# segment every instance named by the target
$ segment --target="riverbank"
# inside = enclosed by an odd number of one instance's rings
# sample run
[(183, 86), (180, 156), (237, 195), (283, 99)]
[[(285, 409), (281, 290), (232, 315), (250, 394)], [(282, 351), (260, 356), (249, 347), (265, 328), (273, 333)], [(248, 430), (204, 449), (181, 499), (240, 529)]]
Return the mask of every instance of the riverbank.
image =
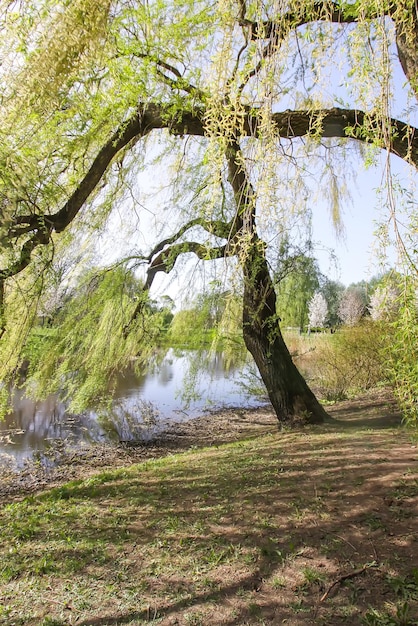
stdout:
[(150, 441), (137, 444), (121, 443), (92, 444), (69, 450), (58, 443), (50, 450), (48, 463), (41, 463), (35, 460), (29, 461), (18, 471), (12, 463), (0, 468), (0, 499), (37, 492), (47, 487), (55, 486), (71, 480), (88, 477), (100, 471), (122, 467), (152, 459), (156, 459), (193, 448), (216, 446), (273, 431), (277, 426), (277, 421), (270, 407), (245, 409), (230, 409), (214, 412), (188, 421), (174, 422), (156, 437)]
[[(85, 445), (69, 451), (59, 442), (50, 450), (48, 464), (34, 460), (28, 462), (18, 472), (12, 464), (0, 467), (0, 499), (5, 500), (37, 492), (48, 487), (56, 486), (68, 481), (92, 476), (98, 472), (125, 466), (196, 448), (221, 445), (277, 431), (278, 422), (270, 405), (262, 407), (244, 409), (238, 408), (216, 411), (197, 418), (172, 424), (151, 441), (136, 445), (110, 443)], [(358, 424), (362, 420), (364, 427), (395, 427), (400, 424), (401, 416), (393, 398), (388, 390), (374, 390), (353, 400), (342, 401), (326, 408), (329, 414), (341, 423), (334, 427), (348, 426), (352, 423)]]

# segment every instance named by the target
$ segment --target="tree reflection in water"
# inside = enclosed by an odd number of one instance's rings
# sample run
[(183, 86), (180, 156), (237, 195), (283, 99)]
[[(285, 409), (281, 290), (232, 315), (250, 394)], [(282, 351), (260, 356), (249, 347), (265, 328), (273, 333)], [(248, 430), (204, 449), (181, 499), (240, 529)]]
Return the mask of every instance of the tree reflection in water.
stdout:
[(36, 452), (41, 454), (57, 442), (69, 447), (107, 441), (125, 441), (148, 440), (166, 426), (167, 422), (185, 420), (198, 416), (207, 409), (215, 409), (227, 406), (246, 406), (259, 404), (261, 399), (248, 396), (240, 385), (248, 370), (247, 366), (226, 369), (221, 354), (212, 355), (208, 360), (207, 355), (170, 349), (152, 364), (148, 373), (139, 377), (132, 372), (121, 376), (112, 407), (104, 414), (100, 415), (93, 410), (77, 415), (68, 413), (64, 404), (53, 394), (41, 403), (24, 397), (20, 390), (16, 390), (14, 397), (14, 411), (0, 425), (0, 462), (10, 454), (19, 465)]

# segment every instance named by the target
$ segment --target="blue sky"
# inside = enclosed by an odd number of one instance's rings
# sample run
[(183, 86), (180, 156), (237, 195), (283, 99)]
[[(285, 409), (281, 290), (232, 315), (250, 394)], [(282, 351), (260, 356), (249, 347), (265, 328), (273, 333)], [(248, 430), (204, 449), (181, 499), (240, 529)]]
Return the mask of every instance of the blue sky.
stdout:
[[(384, 169), (386, 154), (383, 152), (376, 157), (376, 164), (366, 169), (360, 155), (348, 159), (346, 167), (349, 171), (353, 166), (357, 172), (357, 176), (350, 189), (351, 200), (342, 200), (340, 207), (345, 232), (342, 237), (337, 237), (326, 203), (312, 199), (313, 206), (313, 240), (316, 244), (315, 253), (323, 273), (332, 280), (338, 280), (347, 286), (351, 283), (370, 279), (384, 269), (378, 258), (378, 248), (375, 232), (379, 224), (388, 222), (388, 214), (378, 193), (385, 181)], [(165, 204), (165, 198), (156, 191), (160, 175), (153, 168), (139, 175), (140, 183), (152, 194), (144, 201), (148, 211), (140, 209), (142, 217), (139, 221), (139, 229), (134, 231), (133, 235), (136, 245), (145, 252), (150, 246), (148, 225), (154, 224), (153, 212), (158, 213), (158, 206)], [(405, 88), (405, 77), (398, 62), (394, 60), (393, 71), (396, 99), (393, 103), (392, 116), (417, 123), (418, 118), (416, 100), (410, 96)], [(411, 182), (418, 182), (415, 169), (410, 168), (399, 159), (393, 156), (390, 160), (392, 169), (407, 188)], [(178, 282), (171, 277), (166, 280), (159, 276), (157, 282), (161, 287), (159, 294), (163, 293), (162, 284), (169, 285), (168, 292), (172, 297), (182, 290)], [(342, 77), (336, 69), (331, 68), (331, 75), (339, 91)], [(118, 248), (117, 239), (123, 233), (114, 233), (111, 243), (111, 252)], [(389, 251), (389, 266), (395, 266), (397, 254), (393, 249)], [(168, 213), (163, 215), (166, 225), (170, 226), (172, 216)], [(334, 250), (337, 263), (333, 263), (330, 258), (329, 250)], [(194, 273), (192, 282), (197, 281), (198, 274)], [(208, 270), (202, 269), (203, 273), (209, 274)]]
[[(342, 219), (344, 226), (344, 235), (339, 238), (335, 232), (327, 207), (323, 204), (315, 207), (314, 212), (313, 240), (320, 243), (314, 255), (318, 258), (322, 272), (333, 280), (338, 280), (347, 286), (351, 283), (369, 279), (385, 269), (381, 261), (382, 251), (376, 234), (379, 224), (389, 224), (389, 237), (394, 241), (393, 224), (389, 220), (388, 209), (384, 206), (385, 192), (379, 193), (384, 183), (384, 164), (385, 154), (381, 153), (380, 164), (367, 168), (359, 161), (356, 181), (350, 190), (351, 202), (347, 200), (342, 206)], [(414, 182), (418, 182), (416, 170), (409, 167), (397, 157), (391, 157), (391, 169), (397, 181), (407, 188)], [(397, 261), (396, 246), (393, 245), (387, 249), (387, 267), (393, 267)], [(337, 264), (332, 263), (327, 248), (333, 249), (337, 260)], [(402, 203), (398, 197), (397, 216), (402, 220)], [(325, 249), (321, 251), (321, 243)]]
[[(344, 231), (341, 237), (337, 235), (325, 203), (314, 208), (313, 231), (313, 239), (316, 245), (315, 250), (315, 255), (319, 261), (322, 272), (332, 280), (338, 280), (347, 286), (351, 283), (369, 279), (379, 271), (379, 264), (374, 252), (376, 247), (375, 232), (378, 220), (382, 217), (379, 208), (377, 190), (381, 182), (381, 174), (374, 168), (365, 172), (363, 166), (359, 164), (360, 171), (357, 176), (357, 185), (351, 191), (351, 201), (347, 200), (341, 208)], [(330, 257), (330, 251), (335, 252), (335, 260)]]

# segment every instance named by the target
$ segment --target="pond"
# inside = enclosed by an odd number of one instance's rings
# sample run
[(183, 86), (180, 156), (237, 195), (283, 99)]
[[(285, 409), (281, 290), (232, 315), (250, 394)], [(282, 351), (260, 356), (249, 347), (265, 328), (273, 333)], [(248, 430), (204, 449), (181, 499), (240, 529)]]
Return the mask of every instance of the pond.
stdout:
[[(203, 414), (207, 411), (230, 407), (256, 406), (262, 404), (262, 399), (247, 392), (243, 386), (251, 367), (227, 368), (222, 354), (212, 355), (210, 359), (191, 351), (176, 351), (170, 348), (163, 358), (157, 360), (147, 373), (139, 377), (131, 373), (121, 376), (111, 409), (100, 416), (94, 410), (78, 415), (70, 414), (63, 403), (53, 394), (44, 401), (38, 402), (26, 397), (17, 389), (14, 394), (13, 411), (0, 425), (0, 464), (12, 462), (21, 465), (35, 454), (41, 458), (52, 447), (63, 446), (71, 448), (97, 442), (150, 440), (169, 423), (187, 420)], [(199, 367), (195, 366), (199, 359)]]

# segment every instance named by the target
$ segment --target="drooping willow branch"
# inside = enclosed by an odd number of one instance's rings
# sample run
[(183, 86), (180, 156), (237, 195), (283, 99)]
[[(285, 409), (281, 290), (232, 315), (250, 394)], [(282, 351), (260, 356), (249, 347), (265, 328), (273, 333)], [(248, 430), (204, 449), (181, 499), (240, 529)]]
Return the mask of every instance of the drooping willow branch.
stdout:
[(361, 15), (354, 4), (334, 2), (327, 0), (316, 2), (308, 8), (301, 2), (297, 12), (291, 11), (281, 14), (275, 19), (256, 21), (247, 18), (245, 2), (239, 0), (240, 8), (238, 23), (249, 32), (249, 37), (253, 40), (260, 40), (281, 41), (292, 31), (309, 23), (320, 22), (328, 22), (336, 24), (352, 24), (357, 23), (361, 20), (371, 20), (383, 17), (392, 18), (395, 28), (397, 49), (400, 62), (403, 70), (418, 99), (418, 53), (416, 43), (418, 39), (418, 13), (416, 1), (401, 0), (375, 4), (364, 8)]
[(5, 287), (4, 283), (5, 283), (4, 279), (0, 279), (0, 340), (3, 335), (6, 329), (4, 317), (4, 287)]

